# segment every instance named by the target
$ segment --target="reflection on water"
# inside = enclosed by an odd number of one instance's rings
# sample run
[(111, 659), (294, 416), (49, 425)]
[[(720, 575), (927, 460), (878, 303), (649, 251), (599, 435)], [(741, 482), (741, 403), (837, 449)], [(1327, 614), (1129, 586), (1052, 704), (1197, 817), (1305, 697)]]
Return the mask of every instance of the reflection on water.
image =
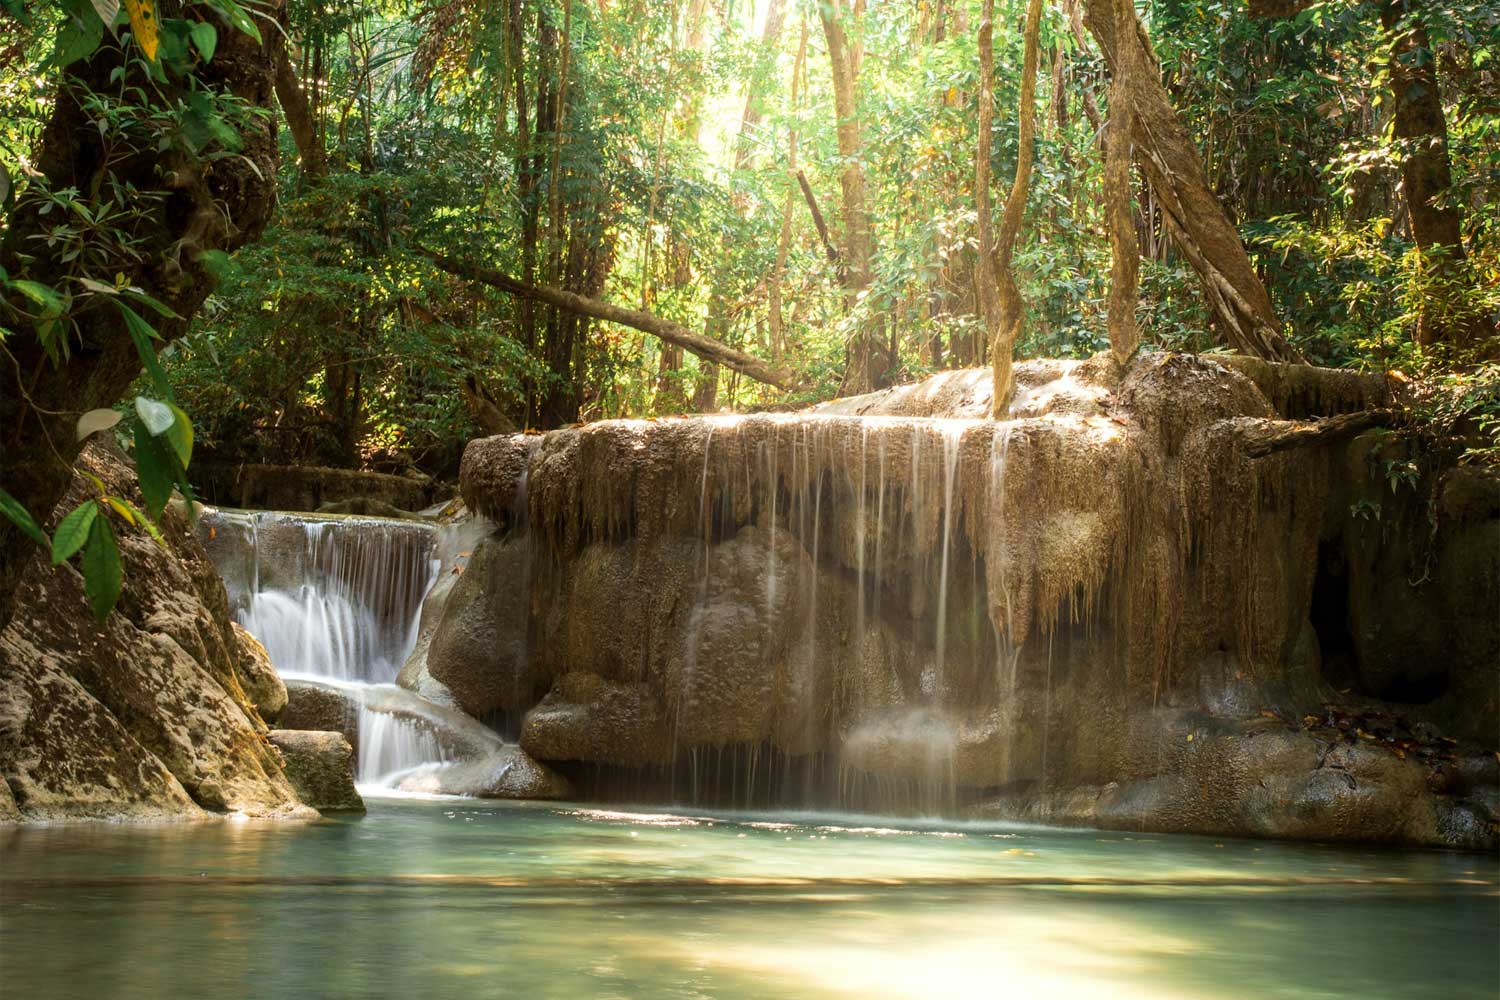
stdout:
[(1420, 852), (1338, 850), (1263, 843), (962, 824), (927, 825), (864, 817), (673, 814), (456, 800), (372, 800), (368, 817), (302, 825), (214, 824), (37, 828), (0, 833), (0, 993), (20, 997), (462, 996), (467, 997), (950, 997), (969, 996), (1256, 997), (1494, 997), (1500, 980), (1500, 872), (1495, 858)]

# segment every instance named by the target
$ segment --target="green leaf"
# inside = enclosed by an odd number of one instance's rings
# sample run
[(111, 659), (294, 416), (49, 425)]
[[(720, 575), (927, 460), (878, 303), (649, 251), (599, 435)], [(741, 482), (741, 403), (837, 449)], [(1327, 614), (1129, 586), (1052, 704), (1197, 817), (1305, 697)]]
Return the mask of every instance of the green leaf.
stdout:
[(140, 419), (152, 436), (159, 436), (170, 428), (175, 418), (171, 407), (164, 403), (142, 396), (136, 396), (134, 402), (135, 410)]
[(21, 504), (5, 490), (0, 489), (0, 511), (25, 534), (38, 544), (46, 547), (50, 544), (45, 533)]
[(159, 338), (154, 328), (137, 313), (122, 301), (115, 298), (114, 303), (120, 311), (140, 357), (158, 392), (169, 401), (175, 398), (165, 372), (158, 360), (151, 340)]
[(250, 16), (235, 0), (209, 0), (209, 4), (222, 12), (229, 21), (233, 27), (252, 38), (259, 44), (262, 40), (260, 33)]
[(85, 17), (71, 11), (57, 35), (53, 56), (55, 63), (59, 66), (65, 66), (91, 55), (99, 46), (103, 38), (103, 26), (98, 18), (92, 15)]
[(9, 282), (9, 286), (43, 308), (43, 315), (50, 318), (61, 315), (64, 308), (64, 301), (56, 291), (47, 285), (32, 280), (16, 279)]
[(217, 32), (214, 26), (207, 22), (197, 22), (192, 28), (190, 33), (192, 41), (205, 63), (212, 60), (216, 48), (217, 38)]
[(81, 549), (89, 538), (90, 530), (98, 514), (98, 506), (92, 499), (80, 505), (63, 518), (54, 532), (52, 543), (51, 559), (54, 566), (65, 561)]
[(152, 437), (143, 425), (138, 424), (135, 433), (135, 454), (139, 484), (147, 510), (153, 518), (158, 517), (170, 498), (174, 485), (174, 477), (168, 449), (156, 438)]
[(184, 470), (189, 466), (193, 449), (194, 435), (192, 424), (186, 413), (174, 404), (167, 404), (175, 418), (173, 422), (167, 429), (166, 436)]
[(89, 534), (82, 561), (84, 587), (92, 612), (97, 620), (104, 621), (117, 602), (123, 586), (123, 568), (118, 547), (108, 520), (102, 517), (95, 520)]
[(102, 408), (86, 412), (79, 419), (76, 426), (76, 440), (81, 441), (94, 433), (114, 427), (123, 416), (120, 412), (112, 409)]

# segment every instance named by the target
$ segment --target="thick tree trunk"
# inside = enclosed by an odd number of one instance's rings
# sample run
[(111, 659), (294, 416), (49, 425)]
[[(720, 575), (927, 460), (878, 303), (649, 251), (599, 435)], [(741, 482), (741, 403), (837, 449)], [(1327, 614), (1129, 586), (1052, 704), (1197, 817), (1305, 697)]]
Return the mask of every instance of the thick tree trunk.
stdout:
[(289, 54), (284, 51), (276, 61), (275, 92), (298, 152), (303, 178), (310, 185), (315, 185), (327, 175), (328, 163), (305, 92)]
[(1446, 200), (1452, 184), (1446, 121), (1439, 88), (1435, 55), (1420, 20), (1409, 18), (1414, 5), (1410, 0), (1388, 0), (1381, 8), (1381, 24), (1391, 36), (1389, 71), (1393, 99), (1393, 135), (1399, 145), (1401, 185), (1408, 207), (1412, 235), (1433, 286), (1431, 292), (1423, 294), (1416, 335), (1419, 344), (1447, 343), (1460, 347), (1494, 332), (1486, 317), (1464, 306), (1473, 283), (1463, 245), (1461, 208)]
[(1161, 82), (1159, 67), (1142, 27), (1132, 13), (1126, 24), (1117, 25), (1115, 0), (1087, 0), (1085, 22), (1100, 46), (1112, 73), (1117, 71), (1120, 45), (1131, 46), (1138, 72), (1132, 75), (1131, 107), (1136, 156), (1158, 200), (1176, 244), (1201, 278), (1210, 307), (1227, 342), (1236, 350), (1271, 360), (1300, 361), (1300, 355), (1282, 336), (1266, 289), (1252, 266), (1239, 235), (1208, 183), (1201, 158)]
[(791, 370), (767, 362), (675, 323), (646, 313), (562, 290), (522, 282), (496, 270), (464, 262), (430, 250), (421, 251), (441, 268), (458, 276), (486, 284), (519, 297), (532, 299), (569, 312), (631, 327), (686, 350), (707, 362), (724, 366), (756, 381), (782, 389), (789, 389), (797, 383)]
[[(198, 257), (205, 250), (234, 250), (259, 236), (274, 207), (277, 158), (274, 125), (268, 116), (244, 132), (241, 155), (206, 163), (173, 153), (158, 154), (154, 149), (110, 162), (115, 176), (145, 192), (159, 192), (162, 201), (148, 205), (135, 231), (142, 263), (126, 274), (128, 281), (171, 307), (182, 319), (155, 319), (163, 344), (180, 336), (214, 284)], [(71, 463), (79, 451), (73, 428), (82, 411), (115, 405), (142, 368), (134, 346), (114, 308), (79, 311), (67, 361), (54, 366), (31, 331), (20, 331), (5, 340), (9, 355), (0, 371), (0, 484), (39, 521), (45, 521), (72, 479)], [(89, 190), (115, 136), (101, 131), (80, 104), (78, 86), (60, 88), (44, 132), (37, 168), (54, 188)], [(221, 28), (215, 59), (198, 71), (200, 85), (237, 96), (251, 107), (271, 110), (276, 65), (281, 55), (281, 35), (268, 29), (262, 46), (237, 31)], [(31, 239), (55, 220), (37, 215), (35, 201), (15, 213), (0, 259), (10, 275), (65, 286), (76, 273), (75, 264), (47, 254), (45, 242)], [(11, 618), (15, 590), (33, 546), (6, 518), (0, 517), (0, 629)], [(105, 47), (86, 63), (72, 68), (85, 86), (108, 92), (119, 49)], [(184, 96), (172, 85), (157, 85), (168, 101)], [(24, 266), (15, 254), (22, 248), (36, 257)]]

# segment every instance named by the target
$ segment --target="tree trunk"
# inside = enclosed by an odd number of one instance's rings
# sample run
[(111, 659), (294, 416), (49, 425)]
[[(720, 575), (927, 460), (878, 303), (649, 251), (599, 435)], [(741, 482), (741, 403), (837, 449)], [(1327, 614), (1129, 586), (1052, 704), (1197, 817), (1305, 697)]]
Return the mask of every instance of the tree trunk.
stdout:
[(283, 51), (276, 62), (275, 92), (298, 153), (303, 177), (308, 185), (315, 185), (326, 177), (328, 171), (327, 156), (319, 137), (307, 97), (289, 53)]
[(1270, 360), (1301, 361), (1300, 355), (1282, 336), (1266, 289), (1252, 266), (1239, 235), (1208, 183), (1201, 158), (1161, 82), (1159, 68), (1146, 36), (1132, 10), (1127, 18), (1116, 19), (1115, 0), (1087, 0), (1085, 19), (1112, 73), (1118, 72), (1120, 46), (1131, 46), (1137, 72), (1132, 74), (1130, 104), (1137, 158), (1158, 200), (1175, 242), (1201, 279), (1211, 309), (1227, 342), (1239, 351)]
[[(171, 307), (181, 319), (154, 318), (163, 344), (181, 336), (215, 282), (199, 261), (204, 250), (231, 251), (258, 237), (273, 212), (277, 162), (274, 124), (268, 116), (246, 130), (240, 155), (208, 164), (174, 152), (147, 151), (112, 162), (114, 175), (144, 192), (159, 192), (163, 200), (147, 209), (133, 233), (143, 262), (125, 275), (128, 281)], [(71, 463), (79, 451), (73, 428), (82, 411), (115, 405), (142, 368), (136, 350), (115, 309), (103, 308), (78, 312), (68, 360), (55, 366), (31, 331), (16, 331), (4, 344), (10, 356), (0, 372), (0, 484), (41, 523), (45, 521), (72, 479)], [(52, 187), (88, 190), (117, 135), (100, 131), (81, 105), (78, 85), (61, 87), (52, 106), (36, 167)], [(276, 66), (281, 57), (281, 35), (267, 29), (263, 46), (239, 32), (223, 28), (214, 60), (197, 70), (199, 86), (234, 95), (253, 108), (271, 110)], [(38, 202), (31, 202), (14, 213), (0, 262), (11, 275), (60, 286), (76, 276), (76, 264), (48, 254), (45, 242), (33, 239), (55, 220), (37, 215)], [(12, 617), (15, 589), (32, 554), (32, 543), (7, 519), (0, 516), (0, 629)], [(98, 91), (114, 90), (110, 75), (119, 65), (118, 49), (104, 46), (88, 61), (72, 68), (84, 85)], [(171, 83), (152, 85), (166, 103), (187, 99), (183, 88)], [(149, 86), (133, 75), (126, 78), (130, 86)], [(23, 265), (17, 249), (36, 255)]]
[[(780, 363), (785, 347), (785, 332), (782, 314), (782, 286), (785, 276), (793, 229), (794, 192), (789, 181), (784, 196), (775, 264), (769, 281), (768, 298), (769, 337), (773, 360)], [(799, 83), (805, 60), (808, 37), (808, 27), (805, 18), (801, 21), (798, 47), (792, 69), (789, 105), (794, 113), (798, 109)], [(788, 181), (793, 173), (801, 176), (798, 170), (798, 134), (793, 126), (788, 131)]]
[(994, 0), (985, 0), (984, 14), (979, 31), (981, 67), (981, 108), (980, 155), (976, 170), (976, 194), (982, 231), (979, 250), (980, 302), (990, 340), (992, 375), (992, 416), (997, 419), (1005, 414), (1012, 392), (1012, 358), (1025, 307), (1012, 273), (1011, 263), (1026, 204), (1034, 152), (1036, 79), (1038, 70), (1041, 0), (1029, 0), (1026, 17), (1020, 103), (1018, 110), (1018, 156), (1015, 176), (1003, 210), (1000, 230), (992, 248), (985, 237), (989, 217), (988, 170), (990, 131), (985, 120), (992, 112), (993, 45), (992, 40)]
[[(1105, 153), (1103, 189), (1111, 250), (1111, 272), (1107, 308), (1107, 323), (1113, 361), (1121, 373), (1137, 347), (1140, 339), (1135, 314), (1138, 302), (1140, 251), (1132, 213), (1132, 130), (1131, 95), (1137, 86), (1136, 77), (1141, 72), (1133, 46), (1122, 46), (1117, 50), (1109, 102), (1109, 140)], [(1116, 21), (1133, 15), (1133, 0), (1114, 0)]]
[(722, 365), (754, 380), (781, 389), (789, 389), (796, 384), (795, 374), (780, 365), (774, 365), (668, 320), (645, 313), (567, 291), (523, 282), (496, 270), (464, 262), (424, 248), (423, 253), (442, 269), (458, 276), (483, 283), (519, 297), (533, 299), (572, 313), (631, 327), (687, 350), (708, 363)]
[[(856, 107), (853, 62), (844, 26), (848, 14), (841, 0), (829, 0), (819, 5), (819, 13), (824, 28), (832, 74), (837, 122), (837, 144), (842, 162), (841, 181), (845, 230), (842, 256), (846, 267), (845, 285), (851, 305), (872, 281), (873, 236), (866, 198), (864, 171), (860, 165), (862, 145)], [(890, 366), (876, 335), (874, 323), (862, 323), (849, 345), (844, 391), (855, 395), (886, 383)]]
[(1463, 245), (1461, 208), (1446, 201), (1452, 183), (1446, 121), (1437, 77), (1436, 58), (1420, 19), (1412, 17), (1413, 0), (1388, 0), (1381, 7), (1381, 23), (1392, 39), (1388, 65), (1393, 99), (1393, 136), (1399, 145), (1401, 185), (1407, 203), (1412, 235), (1433, 288), (1424, 290), (1416, 334), (1417, 343), (1424, 345), (1445, 343), (1462, 348), (1476, 338), (1494, 333), (1486, 317), (1465, 305), (1474, 287)]
[(784, 11), (783, 0), (770, 0), (750, 85), (750, 91), (747, 95), (735, 149), (734, 170), (738, 171), (748, 165), (751, 157), (750, 133), (759, 125), (763, 115), (762, 102), (754, 89), (774, 68), (784, 22)]

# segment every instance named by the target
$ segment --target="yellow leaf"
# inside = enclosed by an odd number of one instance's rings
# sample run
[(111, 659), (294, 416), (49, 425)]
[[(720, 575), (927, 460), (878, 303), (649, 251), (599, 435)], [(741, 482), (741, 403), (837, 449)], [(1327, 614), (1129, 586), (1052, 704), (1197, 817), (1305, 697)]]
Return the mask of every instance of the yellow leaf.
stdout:
[(108, 496), (104, 498), (108, 504), (132, 526), (136, 525), (136, 519), (132, 511), (120, 501), (116, 498)]
[(129, 18), (132, 34), (148, 60), (155, 62), (158, 46), (158, 29), (156, 13), (153, 0), (123, 0)]

